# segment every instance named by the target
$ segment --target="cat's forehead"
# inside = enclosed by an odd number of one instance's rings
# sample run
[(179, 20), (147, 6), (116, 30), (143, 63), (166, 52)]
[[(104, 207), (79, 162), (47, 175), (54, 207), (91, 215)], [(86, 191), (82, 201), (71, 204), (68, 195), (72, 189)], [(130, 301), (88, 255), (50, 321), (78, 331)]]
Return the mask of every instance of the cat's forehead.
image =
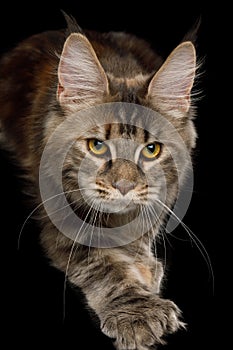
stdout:
[(89, 130), (85, 134), (85, 138), (92, 138), (94, 137), (101, 140), (108, 141), (120, 139), (125, 139), (132, 140), (138, 143), (146, 143), (150, 141), (154, 141), (157, 136), (149, 131), (148, 128), (141, 127), (133, 124), (117, 122), (109, 123), (94, 126)]
[(94, 137), (102, 140), (125, 139), (130, 139), (140, 143), (145, 143), (169, 138), (169, 135), (174, 127), (170, 125), (169, 121), (158, 113), (141, 106), (132, 104), (112, 103), (92, 108), (79, 114), (78, 123), (75, 123), (83, 130), (82, 134), (84, 138), (92, 138)]
[(164, 133), (164, 130), (162, 129), (160, 124), (154, 125), (154, 123), (146, 123), (148, 124), (137, 122), (139, 123), (115, 121), (114, 122), (101, 124), (102, 125), (96, 125), (90, 129), (86, 135), (91, 138), (94, 137), (103, 140), (127, 139), (132, 140), (138, 143), (142, 144), (154, 141), (160, 139)]
[(102, 131), (104, 134), (104, 139), (107, 140), (115, 139), (120, 138), (125, 139), (129, 139), (137, 141), (141, 143), (143, 143), (147, 142), (149, 138), (149, 134), (147, 130), (146, 130), (141, 127), (136, 126), (133, 124), (125, 123), (121, 123), (120, 122), (116, 123), (106, 124), (102, 126)]

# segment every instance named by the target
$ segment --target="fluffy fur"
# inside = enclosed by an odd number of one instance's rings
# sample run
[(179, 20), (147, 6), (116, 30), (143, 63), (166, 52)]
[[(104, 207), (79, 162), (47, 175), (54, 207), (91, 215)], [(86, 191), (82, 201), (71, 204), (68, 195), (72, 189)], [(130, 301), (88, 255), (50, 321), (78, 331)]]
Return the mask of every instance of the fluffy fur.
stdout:
[[(97, 116), (92, 116), (92, 123), (97, 117), (96, 126), (85, 132), (89, 120), (81, 120), (74, 126), (73, 133), (65, 135), (75, 141), (66, 156), (63, 171), (63, 183), (67, 198), (74, 211), (85, 221), (100, 227), (111, 228), (124, 224), (137, 216), (139, 209), (143, 210), (143, 225), (148, 228), (146, 234), (126, 245), (108, 248), (88, 247), (70, 239), (57, 230), (40, 206), (41, 245), (53, 265), (64, 273), (71, 283), (81, 288), (89, 306), (98, 316), (102, 332), (115, 340), (117, 350), (144, 350), (164, 342), (166, 334), (174, 332), (184, 325), (180, 318), (180, 310), (172, 301), (163, 299), (160, 294), (163, 269), (152, 248), (154, 240), (162, 230), (167, 212), (171, 210), (178, 193), (178, 176), (185, 176), (187, 165), (181, 158), (181, 174), (177, 174), (177, 167), (165, 142), (174, 140), (170, 130), (164, 130), (163, 125), (154, 125), (152, 121), (140, 121), (140, 115), (136, 115), (137, 126), (128, 125), (123, 114), (99, 126)], [(164, 62), (145, 41), (125, 33), (99, 33), (82, 30), (72, 22), (67, 30), (45, 32), (28, 38), (3, 57), (0, 64), (0, 106), (1, 128), (8, 145), (31, 184), (30, 189), (35, 205), (41, 202), (38, 177), (42, 153), (53, 131), (72, 114), (99, 105), (118, 102), (141, 106), (160, 113), (177, 130), (190, 155), (195, 144), (196, 133), (193, 122), (194, 111), (191, 94), (197, 66), (194, 46), (189, 40), (179, 44)], [(97, 139), (106, 142), (111, 155), (106, 158), (94, 156), (86, 146), (89, 139)], [(146, 161), (141, 154), (143, 147), (156, 141), (154, 135), (160, 140), (164, 140), (159, 157), (152, 161)], [(114, 213), (113, 208), (129, 198), (133, 204), (124, 212)], [(158, 168), (162, 169), (166, 179), (166, 199), (163, 203), (160, 196), (164, 184), (160, 180)], [(130, 140), (142, 146), (128, 149), (124, 160), (124, 141)], [(149, 221), (156, 215), (156, 205), (162, 210), (152, 228)], [(88, 168), (80, 170), (81, 161), (88, 155)], [(58, 139), (53, 156), (58, 156), (61, 143)], [(81, 188), (77, 185), (77, 175), (80, 171)], [(133, 154), (134, 161), (127, 159), (129, 153)], [(120, 143), (116, 144), (116, 138), (121, 139)], [(149, 134), (145, 129), (154, 131)], [(79, 137), (75, 140), (76, 130)], [(48, 176), (48, 184), (52, 179)]]

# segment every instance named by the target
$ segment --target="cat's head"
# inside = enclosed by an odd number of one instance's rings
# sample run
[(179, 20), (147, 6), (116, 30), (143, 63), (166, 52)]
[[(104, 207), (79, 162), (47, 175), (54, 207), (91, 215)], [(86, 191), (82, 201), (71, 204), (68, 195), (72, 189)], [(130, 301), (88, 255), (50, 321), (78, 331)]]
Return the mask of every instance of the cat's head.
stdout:
[(63, 172), (63, 184), (66, 192), (74, 203), (74, 207), (83, 209), (87, 218), (91, 214), (91, 220), (95, 220), (97, 211), (108, 213), (125, 213), (140, 208), (148, 208), (153, 212), (153, 205), (160, 202), (167, 206), (171, 206), (175, 199), (179, 189), (180, 181), (190, 164), (189, 154), (195, 145), (196, 134), (192, 119), (193, 111), (191, 92), (195, 78), (196, 66), (196, 58), (195, 49), (192, 43), (188, 41), (177, 46), (157, 71), (150, 74), (137, 74), (133, 76), (131, 71), (121, 76), (117, 76), (110, 72), (106, 63), (102, 64), (90, 42), (84, 34), (78, 33), (73, 33), (66, 40), (60, 58), (58, 73), (57, 100), (62, 109), (67, 120), (74, 118), (71, 124), (73, 142), (65, 158)]

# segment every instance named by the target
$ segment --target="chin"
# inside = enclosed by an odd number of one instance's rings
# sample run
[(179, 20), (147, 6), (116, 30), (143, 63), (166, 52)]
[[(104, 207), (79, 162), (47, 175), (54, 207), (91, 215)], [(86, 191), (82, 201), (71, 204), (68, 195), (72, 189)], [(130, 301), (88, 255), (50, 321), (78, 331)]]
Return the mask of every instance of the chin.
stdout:
[(120, 216), (127, 214), (137, 211), (139, 209), (139, 205), (134, 203), (133, 201), (128, 202), (124, 202), (120, 201), (122, 202), (117, 202), (109, 204), (110, 203), (102, 204), (102, 211), (108, 213), (118, 215), (122, 215)]

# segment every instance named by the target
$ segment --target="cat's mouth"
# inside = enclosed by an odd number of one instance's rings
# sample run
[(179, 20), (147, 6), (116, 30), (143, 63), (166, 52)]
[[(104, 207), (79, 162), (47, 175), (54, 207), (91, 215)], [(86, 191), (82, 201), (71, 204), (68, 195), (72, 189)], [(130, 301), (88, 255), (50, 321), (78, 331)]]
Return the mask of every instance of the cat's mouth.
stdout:
[(142, 199), (146, 199), (148, 192), (147, 186), (142, 188), (141, 190), (138, 189), (136, 183), (125, 179), (121, 179), (116, 182), (112, 182), (111, 186), (104, 185), (104, 187), (102, 182), (96, 184), (96, 193), (98, 198), (97, 202), (100, 208), (98, 209), (105, 211), (109, 213), (117, 213), (121, 214), (130, 211), (134, 210), (142, 203)]
[(96, 190), (82, 191), (82, 196), (90, 210), (94, 212), (104, 213), (109, 214), (118, 214), (122, 215), (131, 211), (135, 211), (141, 204), (140, 200), (133, 191), (129, 191), (123, 194), (116, 190), (110, 191), (105, 191), (107, 190), (102, 191), (96, 188)]
[(121, 215), (137, 209), (138, 205), (132, 200), (127, 200), (123, 199), (121, 200), (115, 200), (109, 203), (109, 202), (102, 204), (103, 210), (106, 212), (113, 213)]
[(132, 194), (130, 194), (126, 196), (120, 196), (116, 198), (112, 197), (114, 196), (110, 196), (107, 198), (100, 198), (95, 200), (95, 206), (97, 210), (102, 212), (109, 213), (122, 214), (136, 209), (138, 205), (135, 201)]

